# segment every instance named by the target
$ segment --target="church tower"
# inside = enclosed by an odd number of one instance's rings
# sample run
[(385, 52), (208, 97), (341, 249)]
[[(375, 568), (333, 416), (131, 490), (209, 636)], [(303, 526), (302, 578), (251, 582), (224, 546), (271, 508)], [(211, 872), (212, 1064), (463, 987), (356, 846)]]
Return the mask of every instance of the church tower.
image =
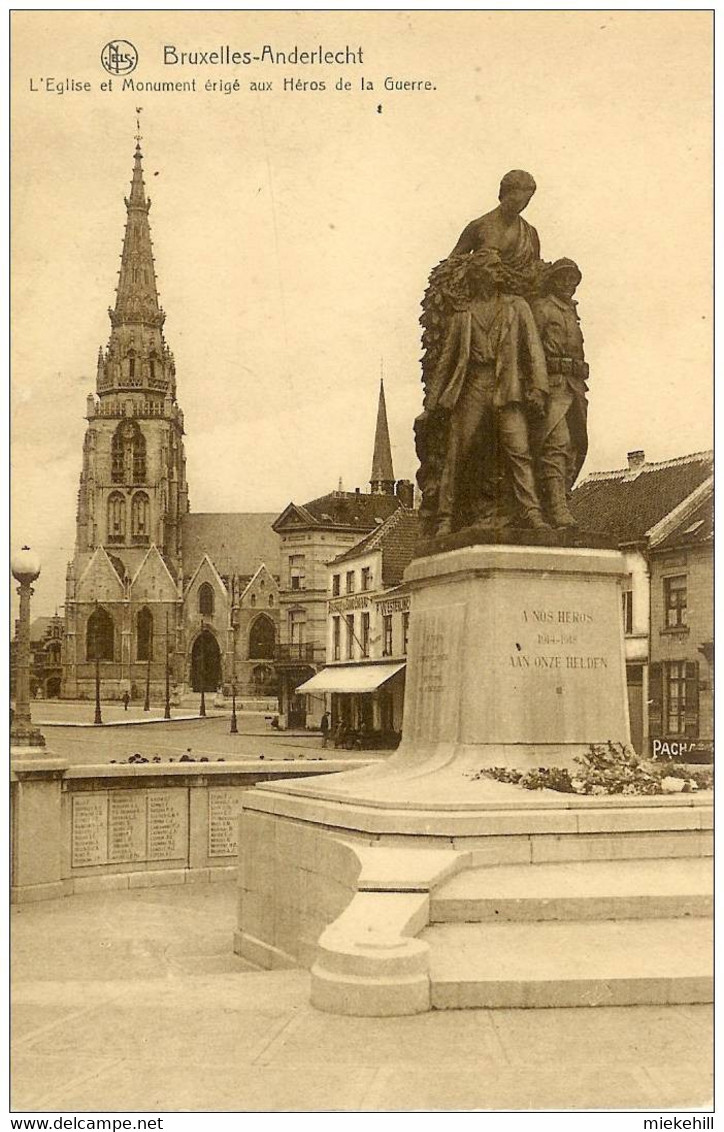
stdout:
[(370, 485), (371, 494), (395, 495), (395, 484), (385, 398), (383, 378), (380, 378), (380, 386)]
[(75, 555), (67, 573), (65, 695), (86, 695), (97, 655), (103, 662), (104, 694), (120, 694), (148, 678), (148, 663), (154, 661), (154, 685), (163, 680), (165, 664), (159, 661), (166, 624), (173, 639), (182, 567), (182, 521), (189, 508), (183, 440), (183, 415), (177, 403), (175, 364), (163, 334), (165, 315), (158, 298), (149, 221), (151, 202), (145, 193), (140, 137), (137, 133), (130, 193), (125, 199), (127, 215), (115, 305), (109, 311), (111, 330), (106, 348), (99, 351), (95, 395), (89, 394), (77, 513)]

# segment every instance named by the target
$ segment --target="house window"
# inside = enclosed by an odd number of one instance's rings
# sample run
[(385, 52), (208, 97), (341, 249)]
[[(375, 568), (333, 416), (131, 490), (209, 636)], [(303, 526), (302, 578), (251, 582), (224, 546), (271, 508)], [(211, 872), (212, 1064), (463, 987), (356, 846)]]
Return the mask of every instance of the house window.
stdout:
[(346, 574), (346, 592), (349, 594), (354, 593), (355, 587), (355, 575), (354, 571), (348, 571)]
[(333, 660), (338, 661), (341, 657), (341, 622), (340, 617), (333, 617)]
[(354, 614), (350, 614), (345, 617), (346, 625), (346, 651), (348, 659), (354, 659)]
[(365, 591), (372, 589), (372, 571), (370, 567), (364, 567), (361, 571), (361, 582), (362, 590)]
[(334, 574), (332, 577), (332, 596), (340, 596), (340, 586), (341, 578), (340, 574)]
[(633, 598), (632, 591), (628, 590), (622, 592), (622, 613), (624, 632), (626, 635), (633, 633)]
[(402, 618), (403, 640), (403, 654), (406, 655), (408, 650), (409, 628), (409, 612), (404, 613)]
[(214, 613), (214, 593), (210, 584), (205, 582), (199, 587), (198, 596), (198, 608), (201, 616), (212, 617)]
[(666, 665), (666, 732), (670, 735), (685, 735), (686, 721), (687, 691), (686, 676), (686, 663), (682, 661), (670, 662)]
[(363, 612), (361, 616), (361, 633), (362, 653), (363, 657), (369, 657), (370, 630), (370, 616), (369, 612)]
[(393, 652), (393, 618), (391, 614), (383, 616), (383, 656), (391, 656)]
[(136, 624), (137, 661), (147, 661), (153, 658), (153, 616), (148, 608), (144, 607), (137, 615)]
[(118, 492), (113, 492), (108, 498), (108, 512), (107, 535), (109, 543), (121, 543), (125, 541), (126, 523), (126, 502), (124, 496)]
[(113, 661), (114, 657), (114, 626), (112, 618), (105, 609), (99, 606), (91, 615), (88, 620), (86, 632), (86, 657), (88, 661), (103, 660)]
[(664, 579), (664, 592), (665, 624), (666, 628), (682, 628), (687, 626), (687, 575), (678, 575)]
[(306, 610), (291, 610), (289, 613), (289, 635), (290, 643), (294, 646), (300, 647), (305, 642), (306, 628)]
[(289, 555), (289, 585), (292, 590), (303, 590), (305, 587), (305, 555)]

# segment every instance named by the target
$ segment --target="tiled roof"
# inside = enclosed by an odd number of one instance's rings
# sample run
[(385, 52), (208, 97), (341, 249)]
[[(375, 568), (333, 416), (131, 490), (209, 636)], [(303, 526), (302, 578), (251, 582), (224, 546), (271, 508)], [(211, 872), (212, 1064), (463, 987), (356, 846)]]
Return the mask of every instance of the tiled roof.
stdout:
[(280, 564), (279, 538), (270, 526), (276, 517), (276, 513), (191, 513), (183, 516), (182, 537), (183, 571), (186, 578), (192, 575), (206, 553), (221, 575), (227, 576), (233, 573), (243, 577), (251, 577), (263, 562), (272, 575), (279, 576)]
[(713, 508), (713, 497), (710, 493), (707, 498), (693, 511), (683, 518), (667, 536), (656, 545), (655, 551), (667, 550), (712, 543), (713, 539), (714, 513)]
[(356, 529), (361, 532), (368, 531), (382, 523), (402, 505), (397, 497), (381, 494), (370, 494), (359, 492), (337, 492), (330, 493), (302, 505), (289, 504), (299, 513), (301, 519), (316, 527), (339, 527)]
[(572, 494), (571, 509), (581, 528), (593, 532), (608, 535), (620, 544), (644, 541), (647, 532), (681, 503), (713, 473), (713, 452), (707, 451), (657, 463), (644, 463), (641, 468), (592, 473), (582, 481)]
[(376, 550), (382, 550), (382, 581), (385, 586), (397, 585), (401, 582), (405, 569), (412, 559), (419, 536), (419, 512), (400, 507), (379, 527), (354, 546), (333, 560), (333, 564), (341, 563)]

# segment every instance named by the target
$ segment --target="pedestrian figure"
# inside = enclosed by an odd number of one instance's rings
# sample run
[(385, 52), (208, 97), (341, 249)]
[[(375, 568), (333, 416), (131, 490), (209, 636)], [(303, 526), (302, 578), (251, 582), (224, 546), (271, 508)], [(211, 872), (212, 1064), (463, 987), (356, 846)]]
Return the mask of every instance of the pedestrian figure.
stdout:
[(129, 706), (130, 698), (129, 692), (126, 690), (123, 694), (122, 699), (124, 706), (124, 711), (127, 711)]
[(322, 738), (322, 746), (324, 750), (327, 746), (330, 726), (330, 719), (329, 714), (326, 710), (321, 718), (320, 727)]

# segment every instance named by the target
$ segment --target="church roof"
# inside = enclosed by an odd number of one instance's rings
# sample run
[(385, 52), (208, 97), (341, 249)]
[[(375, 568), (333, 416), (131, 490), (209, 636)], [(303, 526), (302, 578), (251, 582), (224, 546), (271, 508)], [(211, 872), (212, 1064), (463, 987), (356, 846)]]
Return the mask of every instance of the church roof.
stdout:
[(182, 522), (182, 550), (183, 572), (186, 579), (193, 574), (205, 554), (209, 556), (220, 575), (229, 577), (232, 573), (242, 577), (251, 577), (263, 562), (271, 574), (278, 576), (280, 569), (280, 556), (279, 539), (271, 525), (276, 517), (275, 513), (243, 513), (191, 513), (184, 516)]
[(589, 474), (573, 491), (570, 506), (575, 517), (582, 529), (611, 536), (619, 544), (645, 542), (649, 532), (705, 482), (713, 473), (713, 452), (705, 451), (661, 462), (644, 462), (636, 467)]

